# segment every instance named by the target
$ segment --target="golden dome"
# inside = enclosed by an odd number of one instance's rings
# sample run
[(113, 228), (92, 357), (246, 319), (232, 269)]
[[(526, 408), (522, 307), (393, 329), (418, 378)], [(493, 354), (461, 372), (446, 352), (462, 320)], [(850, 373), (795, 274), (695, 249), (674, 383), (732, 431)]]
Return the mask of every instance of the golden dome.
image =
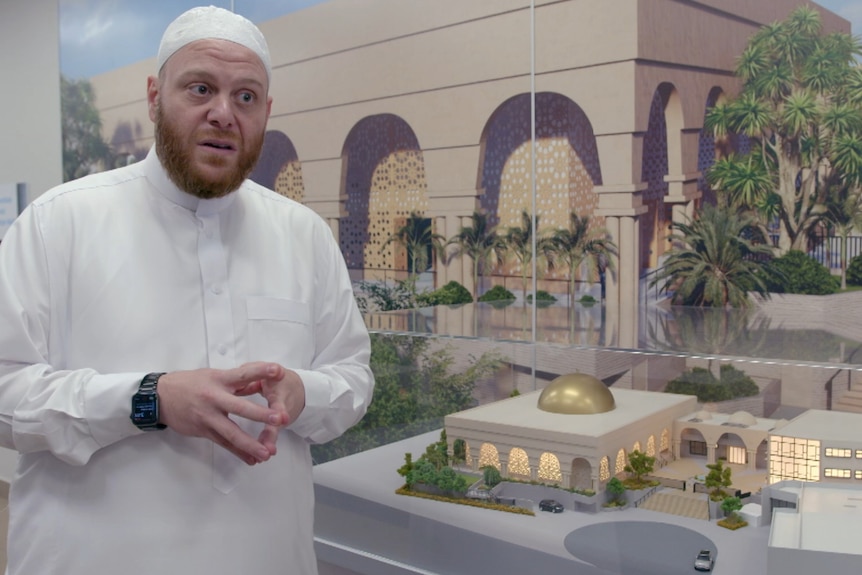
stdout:
[(605, 384), (595, 377), (586, 374), (576, 373), (562, 375), (553, 380), (542, 392), (538, 400), (538, 408), (548, 412), (566, 414), (594, 414), (607, 412), (615, 409), (615, 403), (612, 393)]

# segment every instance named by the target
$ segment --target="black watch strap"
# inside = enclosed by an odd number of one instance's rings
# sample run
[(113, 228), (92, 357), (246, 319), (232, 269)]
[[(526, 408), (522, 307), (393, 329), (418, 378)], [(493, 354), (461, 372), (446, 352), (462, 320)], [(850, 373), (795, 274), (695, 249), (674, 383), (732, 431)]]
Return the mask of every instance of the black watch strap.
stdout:
[(154, 372), (144, 376), (140, 383), (138, 390), (134, 396), (132, 402), (132, 413), (131, 418), (133, 422), (139, 429), (146, 430), (159, 430), (164, 429), (168, 426), (159, 422), (159, 401), (157, 391), (158, 379), (166, 373), (164, 372)]

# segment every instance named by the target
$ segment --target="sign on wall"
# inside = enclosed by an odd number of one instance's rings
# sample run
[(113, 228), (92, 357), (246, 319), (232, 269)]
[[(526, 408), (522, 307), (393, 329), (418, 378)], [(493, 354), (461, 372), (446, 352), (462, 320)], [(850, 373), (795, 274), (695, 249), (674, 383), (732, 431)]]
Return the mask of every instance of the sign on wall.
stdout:
[(0, 183), (0, 241), (2, 239), (14, 220), (16, 219), (24, 205), (25, 201), (24, 196), (25, 185), (12, 183)]

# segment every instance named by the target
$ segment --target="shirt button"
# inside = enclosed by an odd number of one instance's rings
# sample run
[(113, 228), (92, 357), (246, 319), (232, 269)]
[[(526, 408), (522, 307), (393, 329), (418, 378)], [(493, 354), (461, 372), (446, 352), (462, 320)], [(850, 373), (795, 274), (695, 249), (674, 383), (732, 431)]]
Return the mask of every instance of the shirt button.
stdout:
[(227, 352), (227, 347), (223, 344), (222, 344), (217, 347), (217, 351), (220, 355), (224, 356)]
[(222, 287), (218, 284), (214, 284), (211, 288), (211, 292), (216, 295), (220, 295), (222, 292)]

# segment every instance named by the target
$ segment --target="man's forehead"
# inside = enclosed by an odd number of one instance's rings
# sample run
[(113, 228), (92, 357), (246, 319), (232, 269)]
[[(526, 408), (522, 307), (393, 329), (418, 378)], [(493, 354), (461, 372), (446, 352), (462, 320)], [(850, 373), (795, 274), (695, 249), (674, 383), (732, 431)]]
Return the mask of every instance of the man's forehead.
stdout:
[(271, 73), (271, 62), (267, 44), (263, 35), (255, 25), (243, 17), (221, 8), (211, 6), (194, 8), (182, 14), (170, 24), (163, 35), (158, 54), (158, 68), (160, 72), (165, 64), (173, 55), (189, 45), (204, 40), (224, 40), (244, 47), (256, 54), (269, 80)]

